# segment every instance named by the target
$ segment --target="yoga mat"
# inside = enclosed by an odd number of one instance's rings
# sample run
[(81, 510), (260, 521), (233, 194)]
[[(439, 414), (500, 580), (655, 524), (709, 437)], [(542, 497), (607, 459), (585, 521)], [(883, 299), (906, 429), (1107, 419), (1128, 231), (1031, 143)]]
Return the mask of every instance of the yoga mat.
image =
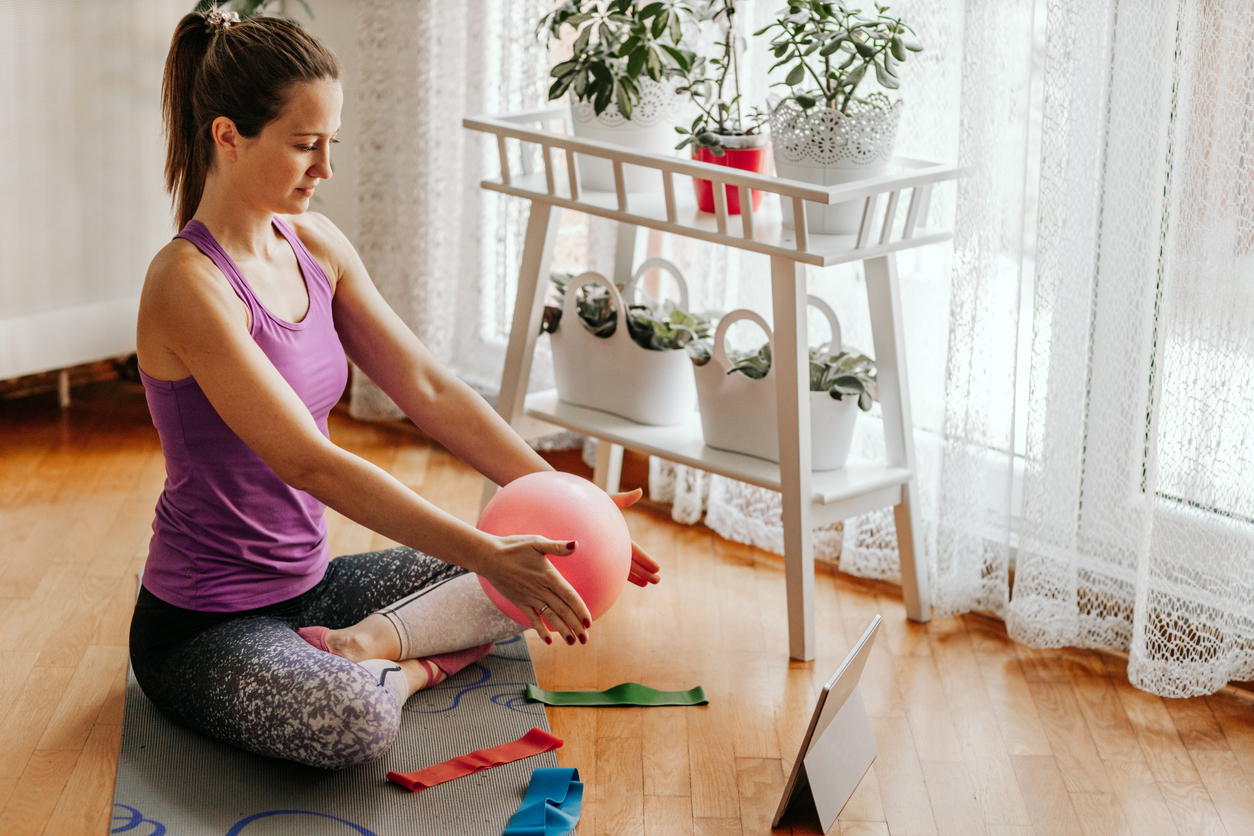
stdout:
[(339, 771), (322, 770), (245, 753), (178, 726), (159, 713), (128, 674), (124, 724), (111, 833), (144, 836), (438, 836), (449, 834), (499, 836), (524, 799), (534, 769), (558, 767), (556, 752), (547, 752), (476, 773), (414, 793), (386, 781), (387, 771), (409, 772), (477, 750), (517, 740), (534, 727), (550, 730), (543, 706), (524, 699), (524, 685), (537, 682), (525, 641), (518, 637), (498, 645), (492, 654), (429, 691), (419, 692), (408, 701), (397, 742), (387, 756), (374, 763)]
[(660, 706), (695, 706), (708, 704), (708, 699), (701, 685), (687, 691), (661, 691), (635, 683), (624, 683), (604, 691), (547, 691), (529, 683), (526, 687), (526, 696), (528, 700), (558, 707), (602, 707), (635, 706), (655, 707)]

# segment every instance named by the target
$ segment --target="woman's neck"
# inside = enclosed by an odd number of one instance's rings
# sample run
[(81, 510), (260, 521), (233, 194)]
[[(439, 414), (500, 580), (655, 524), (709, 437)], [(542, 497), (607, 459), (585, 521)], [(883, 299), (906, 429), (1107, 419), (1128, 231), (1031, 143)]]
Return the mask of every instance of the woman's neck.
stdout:
[(239, 190), (231, 188), (221, 178), (211, 175), (207, 179), (202, 197), (193, 218), (206, 226), (220, 246), (233, 255), (248, 256), (264, 259), (275, 238), (271, 222), (274, 215), (270, 211), (251, 205)]

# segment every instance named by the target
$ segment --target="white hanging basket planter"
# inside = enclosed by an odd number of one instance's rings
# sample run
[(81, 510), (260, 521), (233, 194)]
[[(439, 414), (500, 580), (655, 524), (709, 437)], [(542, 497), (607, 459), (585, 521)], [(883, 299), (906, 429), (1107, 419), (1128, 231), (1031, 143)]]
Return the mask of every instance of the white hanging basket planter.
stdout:
[[(772, 146), (777, 176), (824, 186), (837, 185), (881, 175), (887, 172), (892, 155), (902, 107), (902, 101), (891, 102), (884, 93), (874, 92), (866, 97), (867, 103), (853, 102), (847, 115), (833, 108), (815, 107), (807, 113), (793, 100), (783, 101), (772, 110), (770, 118)], [(855, 234), (860, 226), (864, 201), (856, 200), (828, 206), (806, 203), (807, 231), (824, 234)], [(795, 228), (791, 201), (783, 201), (783, 227)]]
[[(715, 333), (712, 357), (708, 363), (694, 369), (705, 443), (709, 446), (779, 462), (774, 335), (764, 320), (752, 311), (742, 309), (731, 312), (721, 319)], [(811, 467), (814, 471), (834, 470), (844, 466), (849, 456), (858, 410), (856, 398), (833, 399), (828, 392), (810, 391)], [(730, 324), (743, 319), (753, 320), (763, 329), (771, 346), (772, 365), (766, 375), (756, 380), (740, 373), (729, 373), (732, 364), (726, 353), (724, 339)], [(821, 299), (809, 295), (808, 303), (818, 308), (830, 321), (834, 351), (841, 345), (841, 330), (834, 311)]]
[[(631, 119), (625, 119), (614, 101), (598, 116), (591, 102), (575, 101), (571, 106), (573, 134), (577, 137), (621, 145), (635, 150), (674, 156), (675, 135), (674, 128), (682, 100), (669, 85), (642, 78), (638, 83), (641, 99), (633, 108)], [(608, 159), (578, 154), (577, 162), (582, 188), (597, 191), (616, 191), (612, 162)], [(629, 192), (662, 191), (662, 179), (657, 170), (624, 164), (625, 189)]]
[[(645, 425), (678, 425), (690, 419), (697, 402), (691, 359), (685, 349), (661, 351), (642, 348), (631, 338), (626, 322), (627, 308), (622, 295), (611, 281), (594, 272), (587, 272), (572, 280), (566, 288), (561, 321), (551, 336), (554, 370), (559, 400), (618, 415)], [(616, 312), (617, 327), (609, 337), (596, 337), (583, 324), (578, 315), (577, 293), (586, 284), (601, 284), (609, 290)], [(687, 288), (677, 269), (667, 261), (650, 259), (636, 273), (654, 266), (664, 266), (671, 270), (680, 285), (682, 308), (687, 309)], [(626, 290), (634, 290), (634, 277)]]

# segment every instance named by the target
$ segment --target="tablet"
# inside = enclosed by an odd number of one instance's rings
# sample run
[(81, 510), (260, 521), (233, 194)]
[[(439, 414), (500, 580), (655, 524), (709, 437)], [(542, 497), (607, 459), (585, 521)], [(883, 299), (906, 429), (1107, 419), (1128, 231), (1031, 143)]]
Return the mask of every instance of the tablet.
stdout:
[[(825, 828), (829, 827), (869, 767), (875, 755), (874, 744), (859, 693), (854, 696), (882, 618), (876, 615), (819, 694), (817, 702), (771, 826), (778, 827), (782, 817), (796, 795), (809, 786)], [(820, 742), (831, 724), (847, 703), (861, 715), (853, 718), (851, 731), (856, 739), (847, 741), (848, 745), (835, 749), (835, 740)], [(833, 791), (844, 798), (833, 798), (829, 791), (828, 775), (840, 785)], [(843, 784), (848, 786), (848, 793), (844, 794)], [(850, 702), (851, 695), (855, 697), (856, 705)], [(807, 768), (815, 775), (806, 775)]]

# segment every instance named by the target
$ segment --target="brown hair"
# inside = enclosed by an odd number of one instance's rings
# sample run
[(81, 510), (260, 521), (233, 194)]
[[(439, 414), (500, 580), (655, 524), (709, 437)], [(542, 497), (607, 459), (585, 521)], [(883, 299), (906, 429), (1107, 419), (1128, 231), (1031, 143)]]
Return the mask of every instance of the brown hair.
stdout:
[(192, 217), (202, 197), (206, 178), (213, 162), (212, 121), (221, 115), (231, 119), (242, 137), (254, 137), (281, 113), (291, 86), (297, 83), (340, 79), (341, 66), (332, 52), (297, 24), (284, 18), (264, 16), (228, 23), (215, 8), (206, 13), (192, 12), (182, 18), (175, 30), (165, 65), (162, 89), (162, 108), (167, 141), (165, 176), (167, 190), (171, 193), (180, 230)]

